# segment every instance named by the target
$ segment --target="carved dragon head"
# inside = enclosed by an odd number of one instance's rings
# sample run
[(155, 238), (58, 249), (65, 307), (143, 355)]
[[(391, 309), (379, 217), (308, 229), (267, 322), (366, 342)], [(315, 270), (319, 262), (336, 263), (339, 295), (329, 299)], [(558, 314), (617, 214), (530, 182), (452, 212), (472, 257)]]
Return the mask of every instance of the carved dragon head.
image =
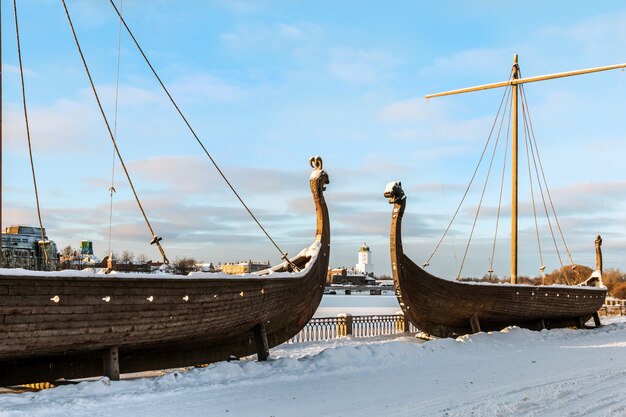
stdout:
[(321, 190), (325, 192), (326, 185), (330, 183), (328, 174), (323, 170), (323, 163), (321, 157), (317, 156), (310, 158), (310, 166), (315, 169), (311, 174), (310, 180), (315, 181), (321, 186)]
[(389, 199), (389, 203), (392, 204), (398, 203), (405, 199), (406, 196), (402, 188), (400, 180), (395, 182), (388, 183), (385, 189), (384, 196)]

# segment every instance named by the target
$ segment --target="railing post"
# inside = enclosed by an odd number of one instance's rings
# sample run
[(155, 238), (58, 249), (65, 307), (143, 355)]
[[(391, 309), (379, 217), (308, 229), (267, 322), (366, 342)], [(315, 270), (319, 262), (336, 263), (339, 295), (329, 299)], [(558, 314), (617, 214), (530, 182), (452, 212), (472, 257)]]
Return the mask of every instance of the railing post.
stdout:
[(397, 332), (410, 332), (410, 322), (406, 316), (405, 316), (403, 311), (397, 311), (396, 313), (397, 319), (396, 324), (396, 328)]
[(346, 335), (346, 323), (345, 314), (341, 313), (340, 313), (338, 314), (337, 315), (337, 336), (340, 337), (345, 337)]
[(351, 314), (347, 314), (345, 315), (346, 325), (346, 336), (352, 336), (353, 334), (353, 317)]
[(340, 313), (337, 315), (338, 331), (338, 337), (353, 336), (353, 316), (350, 314)]

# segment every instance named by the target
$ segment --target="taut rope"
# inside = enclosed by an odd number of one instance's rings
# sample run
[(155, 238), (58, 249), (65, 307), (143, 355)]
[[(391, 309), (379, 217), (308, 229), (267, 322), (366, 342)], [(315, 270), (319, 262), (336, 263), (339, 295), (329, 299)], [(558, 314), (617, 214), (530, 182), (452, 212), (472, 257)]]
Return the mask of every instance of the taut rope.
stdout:
[(82, 61), (97, 103), (115, 150), (122, 166), (136, 201), (147, 225), (153, 237), (150, 244), (156, 244), (162, 256), (163, 263), (167, 264), (170, 263), (160, 242), (162, 238), (156, 235), (149, 221), (137, 194), (126, 166), (118, 148), (116, 141), (101, 103), (82, 50), (75, 31), (65, 0), (62, 0), (62, 2), (76, 45)]
[[(501, 134), (503, 124), (506, 113), (508, 103), (507, 99), (504, 110), (502, 113), (494, 147), (487, 171), (487, 173), (476, 212), (473, 222), (472, 227), (464, 253), (464, 255), (456, 278), (461, 278), (462, 269), (463, 269), (465, 260), (466, 260), (469, 249), (475, 229), (482, 205), (483, 200), (490, 176), (494, 160), (497, 150)], [(508, 94), (511, 89), (506, 89)]]
[[(540, 156), (531, 118), (530, 115), (523, 86), (521, 89), (522, 107), (528, 118), (528, 124), (527, 128), (529, 132), (529, 136), (531, 147), (531, 154), (536, 161), (534, 161), (535, 169), (537, 172), (538, 183), (544, 200), (544, 207), (546, 204), (541, 180), (542, 178), (543, 182), (550, 207), (554, 217), (560, 237), (570, 262), (573, 266), (575, 274), (580, 278), (580, 275), (576, 268), (570, 251), (565, 240), (564, 236), (556, 211), (547, 182)], [(556, 239), (549, 219), (547, 207), (545, 209), (555, 247), (556, 249)], [(563, 265), (560, 254), (557, 247), (557, 253), (562, 270), (563, 269)], [(541, 176), (539, 176), (539, 172), (541, 172)], [(568, 280), (567, 275), (565, 280)]]
[(34, 188), (37, 212), (41, 235), (42, 244), (44, 255), (44, 259), (46, 267), (49, 266), (50, 261), (48, 255), (46, 247), (47, 244), (45, 238), (44, 229), (42, 221), (38, 193), (32, 149), (26, 100), (24, 74), (23, 69), (19, 30), (16, 0), (13, 0), (17, 46), (18, 57), (20, 73), (22, 98), (23, 98), (23, 109), (25, 120), (27, 139), (32, 176)]
[(287, 253), (283, 251), (269, 234), (249, 208), (235, 189), (211, 155), (192, 127), (180, 108), (159, 76), (129, 27), (122, 16), (120, 12), (112, 0), (109, 1), (130, 36), (150, 69), (170, 101), (197, 142), (223, 179), (239, 201), (256, 223), (270, 241), (281, 254), (281, 258), (291, 264), (287, 257)]
[(466, 188), (461, 200), (450, 221), (442, 236), (439, 240), (431, 254), (423, 265), (424, 268), (426, 268), (437, 251), (452, 225), (472, 185), (487, 149), (489, 144), (503, 105), (504, 104), (507, 93), (505, 88), (498, 111), (492, 125), (486, 142), (478, 162), (469, 183)]
[[(108, 246), (109, 260), (112, 260), (111, 239), (112, 241), (112, 226), (113, 204), (113, 196), (116, 191), (114, 186), (115, 178), (115, 163), (116, 157), (115, 150), (113, 148), (112, 157), (111, 185), (109, 189), (110, 195), (109, 222), (108, 239)], [(117, 139), (117, 127), (118, 113), (119, 91), (120, 68), (121, 56), (121, 31), (122, 25), (120, 20), (118, 31), (118, 40), (117, 63), (116, 77), (115, 100), (114, 125), (114, 135)], [(120, 0), (120, 11), (123, 6), (123, 0)]]

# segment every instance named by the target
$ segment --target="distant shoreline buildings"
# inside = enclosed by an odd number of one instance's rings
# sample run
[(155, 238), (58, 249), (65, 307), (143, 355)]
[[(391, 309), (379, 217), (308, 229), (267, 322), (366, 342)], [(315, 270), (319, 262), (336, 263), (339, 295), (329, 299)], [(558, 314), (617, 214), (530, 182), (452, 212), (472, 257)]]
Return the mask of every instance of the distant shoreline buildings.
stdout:
[[(57, 270), (59, 259), (56, 243), (48, 239), (44, 228), (42, 233), (42, 228), (20, 225), (13, 225), (5, 228), (1, 235), (2, 247), (2, 268), (21, 268), (31, 270)], [(46, 265), (46, 256), (47, 255), (48, 262)]]
[(357, 253), (357, 264), (352, 268), (341, 267), (343, 268), (333, 268), (329, 269), (327, 279), (327, 284), (362, 285), (376, 285), (376, 280), (374, 277), (374, 267), (372, 262), (372, 252), (365, 242), (359, 249)]
[(365, 242), (359, 249), (357, 257), (358, 257), (358, 262), (355, 267), (356, 272), (364, 274), (373, 276), (374, 266), (371, 262), (371, 251)]
[(223, 273), (231, 275), (244, 274), (255, 272), (270, 268), (270, 261), (261, 262), (249, 260), (245, 261), (236, 263), (227, 263), (221, 264), (221, 268), (218, 264), (218, 269), (220, 269)]
[[(59, 253), (55, 241), (49, 240), (44, 228), (43, 232), (44, 240), (40, 239), (43, 231), (38, 227), (19, 225), (14, 225), (5, 228), (2, 234), (2, 268), (21, 268), (31, 270), (46, 270), (96, 268), (100, 267), (104, 268), (108, 266), (109, 254), (101, 259), (94, 255), (93, 241), (88, 240), (81, 240), (78, 251), (68, 246)], [(372, 253), (370, 247), (364, 242), (359, 248), (357, 254), (357, 262), (354, 267), (329, 268), (327, 278), (327, 284), (376, 285), (372, 260)], [(220, 263), (216, 264), (199, 262), (189, 259), (195, 263), (187, 266), (188, 271), (219, 272), (230, 275), (239, 275), (252, 273), (271, 268), (270, 261), (245, 261)], [(137, 272), (152, 272), (165, 266), (161, 263), (142, 260), (135, 261), (131, 251), (130, 258), (126, 260), (124, 255), (121, 260), (115, 256), (113, 269), (120, 271)], [(44, 249), (48, 252), (48, 265), (45, 261)]]

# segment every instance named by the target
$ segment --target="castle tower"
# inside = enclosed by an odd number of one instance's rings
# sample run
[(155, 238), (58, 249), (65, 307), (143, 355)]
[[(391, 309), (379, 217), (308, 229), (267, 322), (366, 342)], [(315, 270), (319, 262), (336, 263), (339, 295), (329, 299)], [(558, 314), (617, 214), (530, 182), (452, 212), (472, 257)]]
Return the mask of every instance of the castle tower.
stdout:
[(369, 274), (374, 272), (373, 264), (371, 262), (372, 260), (370, 248), (364, 243), (359, 249), (358, 254), (358, 262), (355, 267), (355, 269), (358, 273)]

